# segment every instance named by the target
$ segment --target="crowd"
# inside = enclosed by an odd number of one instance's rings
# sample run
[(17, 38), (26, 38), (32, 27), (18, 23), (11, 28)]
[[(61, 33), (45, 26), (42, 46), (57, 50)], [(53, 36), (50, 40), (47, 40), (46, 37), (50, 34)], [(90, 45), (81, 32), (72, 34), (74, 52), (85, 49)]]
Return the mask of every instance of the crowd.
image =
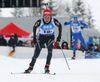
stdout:
[[(13, 46), (12, 47), (18, 46), (22, 47), (20, 46), (25, 47), (34, 47), (34, 42), (31, 40), (24, 42), (20, 40), (18, 40), (17, 34), (11, 34), (10, 38), (7, 43), (6, 39), (2, 36), (4, 35), (0, 34), (0, 46), (11, 46), (9, 47)], [(86, 44), (90, 52), (91, 51), (94, 52), (92, 51), (99, 52), (100, 52), (100, 45), (95, 46), (95, 43), (93, 42), (93, 38), (94, 37), (90, 36), (88, 42)], [(59, 42), (55, 42), (54, 45), (53, 49), (62, 49), (60, 48), (64, 49), (68, 49), (73, 50), (73, 44), (72, 42), (70, 47), (69, 48), (68, 42), (67, 42), (63, 40), (62, 44), (60, 46)], [(76, 45), (76, 50), (81, 50), (83, 53), (84, 51), (85, 50), (83, 45), (81, 44), (83, 43), (80, 43), (80, 48), (77, 43)], [(44, 44), (43, 48), (47, 47), (45, 45)]]
[(10, 39), (7, 41), (3, 36), (3, 34), (0, 34), (0, 46), (5, 46), (16, 47), (17, 46), (22, 47), (20, 46), (25, 47), (34, 47), (34, 45), (33, 41), (29, 40), (31, 41), (26, 41), (24, 42), (20, 40), (18, 40), (17, 34), (11, 34)]
[[(88, 46), (89, 51), (94, 52), (100, 52), (100, 45), (95, 46), (95, 43), (93, 42), (93, 38), (94, 37), (90, 36), (88, 41), (86, 42), (87, 48)], [(55, 42), (54, 47), (52, 48), (57, 49), (62, 49), (60, 48), (65, 49), (73, 50), (73, 44), (72, 42), (70, 48), (67, 42), (63, 40), (62, 45), (61, 43), (61, 47), (58, 42)], [(81, 43), (80, 42), (80, 48), (77, 43), (76, 45), (76, 50), (81, 50), (83, 53), (85, 49), (84, 48), (83, 44)]]

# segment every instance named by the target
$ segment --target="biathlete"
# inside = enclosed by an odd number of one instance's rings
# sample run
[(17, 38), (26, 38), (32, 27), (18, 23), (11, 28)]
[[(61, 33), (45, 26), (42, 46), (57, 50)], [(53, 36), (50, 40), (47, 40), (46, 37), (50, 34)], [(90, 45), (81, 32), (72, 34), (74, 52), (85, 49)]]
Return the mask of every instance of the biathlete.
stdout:
[[(54, 39), (54, 29), (56, 25), (58, 28), (59, 33), (57, 38), (57, 42), (60, 42), (62, 33), (62, 26), (60, 22), (56, 19), (51, 16), (51, 11), (47, 9), (43, 11), (43, 18), (40, 18), (35, 24), (33, 28), (34, 37), (33, 41), (36, 45), (36, 50), (35, 48), (34, 56), (33, 56), (30, 64), (28, 69), (25, 70), (25, 73), (29, 73), (33, 70), (35, 63), (37, 59), (44, 44), (46, 43), (48, 51), (47, 60), (45, 66), (44, 70), (45, 68), (45, 73), (49, 73), (50, 72), (49, 68), (51, 59), (52, 58), (52, 54)], [(36, 39), (36, 31), (38, 27), (39, 29), (39, 37), (40, 38)]]
[(86, 45), (83, 37), (81, 31), (81, 29), (86, 28), (88, 28), (88, 26), (80, 20), (79, 21), (77, 16), (74, 16), (73, 20), (69, 21), (70, 22), (66, 22), (65, 21), (64, 26), (69, 25), (71, 25), (72, 34), (73, 38), (73, 55), (72, 59), (75, 59), (76, 55), (76, 44), (78, 38), (82, 43), (87, 53), (89, 53), (89, 51)]

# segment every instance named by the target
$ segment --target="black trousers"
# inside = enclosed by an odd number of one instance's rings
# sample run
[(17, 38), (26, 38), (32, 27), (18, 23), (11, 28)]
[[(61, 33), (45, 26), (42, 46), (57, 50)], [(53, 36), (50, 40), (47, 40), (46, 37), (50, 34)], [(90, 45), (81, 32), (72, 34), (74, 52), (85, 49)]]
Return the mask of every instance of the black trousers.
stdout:
[(52, 56), (53, 45), (54, 39), (54, 35), (50, 36), (48, 36), (40, 35), (37, 43), (36, 46), (35, 50), (34, 55), (32, 58), (32, 60), (30, 64), (30, 66), (34, 66), (37, 58), (38, 58), (39, 54), (40, 54), (41, 50), (45, 43), (46, 43), (48, 51), (47, 60), (46, 59), (46, 64), (50, 64), (50, 63)]

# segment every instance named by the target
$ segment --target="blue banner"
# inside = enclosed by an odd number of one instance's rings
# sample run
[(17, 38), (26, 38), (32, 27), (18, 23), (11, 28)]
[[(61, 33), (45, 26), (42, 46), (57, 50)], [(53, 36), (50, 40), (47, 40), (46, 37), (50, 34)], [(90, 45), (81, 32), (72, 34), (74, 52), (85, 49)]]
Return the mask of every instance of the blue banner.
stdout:
[(93, 55), (87, 54), (85, 54), (85, 59), (96, 59), (100, 58), (100, 52), (89, 52)]

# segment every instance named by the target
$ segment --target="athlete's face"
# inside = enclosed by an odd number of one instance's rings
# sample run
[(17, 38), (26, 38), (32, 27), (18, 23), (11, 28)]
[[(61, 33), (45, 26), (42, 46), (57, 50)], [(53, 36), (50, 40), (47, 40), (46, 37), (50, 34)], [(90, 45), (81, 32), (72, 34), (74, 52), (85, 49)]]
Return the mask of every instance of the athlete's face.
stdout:
[(51, 18), (52, 17), (48, 15), (44, 15), (46, 16), (43, 16), (43, 18), (45, 22), (45, 23), (49, 23)]
[(74, 20), (75, 23), (77, 23), (77, 20)]

